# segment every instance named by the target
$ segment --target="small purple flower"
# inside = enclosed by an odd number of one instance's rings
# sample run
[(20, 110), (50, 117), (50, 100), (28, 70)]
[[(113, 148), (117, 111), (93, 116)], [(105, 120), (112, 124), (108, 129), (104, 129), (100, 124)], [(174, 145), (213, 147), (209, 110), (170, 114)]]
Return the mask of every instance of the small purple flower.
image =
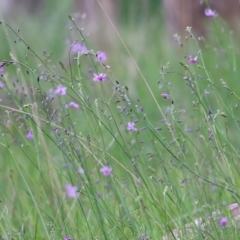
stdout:
[(12, 122), (8, 119), (6, 122), (6, 126), (11, 126), (12, 124)]
[(197, 57), (198, 59), (197, 55), (196, 57), (189, 56), (188, 62), (190, 63), (194, 63), (192, 64), (197, 63)]
[(76, 109), (79, 109), (79, 105), (78, 104), (74, 102), (70, 102), (69, 105), (70, 106)]
[(79, 43), (74, 43), (72, 46), (71, 51), (75, 53), (82, 52), (87, 52), (88, 51), (87, 47), (83, 44)]
[(88, 74), (92, 75), (93, 73), (93, 69), (92, 68), (88, 68)]
[(85, 172), (83, 168), (79, 168), (78, 173), (82, 175), (82, 174), (86, 173)]
[(129, 131), (137, 131), (137, 128), (135, 126), (135, 122), (128, 122), (126, 130), (127, 129)]
[(54, 93), (60, 95), (66, 95), (66, 93), (67, 87), (65, 87), (61, 85), (60, 85), (55, 89)]
[(34, 138), (34, 136), (31, 130), (30, 129), (26, 135), (26, 138), (29, 140), (33, 140)]
[(4, 86), (5, 86), (3, 82), (0, 81), (0, 89), (4, 88)]
[(186, 114), (186, 110), (182, 109), (183, 110), (179, 110), (179, 113), (184, 114)]
[(112, 172), (112, 168), (108, 167), (109, 166), (105, 166), (101, 168), (100, 171), (104, 176), (110, 176)]
[(65, 237), (64, 240), (72, 240), (72, 238), (70, 237)]
[(62, 168), (65, 169), (69, 167), (71, 167), (71, 163), (66, 163), (64, 164), (63, 164)]
[(99, 52), (96, 54), (96, 58), (98, 62), (105, 62), (107, 59), (107, 57), (105, 52)]
[(78, 195), (77, 190), (78, 190), (76, 186), (72, 186), (71, 184), (67, 184), (65, 187), (67, 196), (70, 198), (77, 198)]
[(221, 217), (219, 220), (219, 226), (221, 227), (225, 227), (226, 226), (228, 222), (228, 218), (226, 217)]
[(94, 74), (94, 76), (93, 81), (102, 82), (100, 81), (105, 81), (107, 79), (106, 74), (101, 73), (99, 74)]
[(4, 63), (0, 62), (0, 72), (3, 72), (4, 70), (3, 64)]
[(205, 9), (204, 14), (205, 12), (205, 16), (210, 17), (215, 17), (216, 15), (216, 11), (213, 10), (208, 8), (209, 9)]
[(142, 182), (140, 178), (137, 178), (136, 181), (137, 184), (141, 184), (141, 182)]
[(170, 99), (172, 97), (170, 95), (164, 92), (160, 95), (165, 99)]

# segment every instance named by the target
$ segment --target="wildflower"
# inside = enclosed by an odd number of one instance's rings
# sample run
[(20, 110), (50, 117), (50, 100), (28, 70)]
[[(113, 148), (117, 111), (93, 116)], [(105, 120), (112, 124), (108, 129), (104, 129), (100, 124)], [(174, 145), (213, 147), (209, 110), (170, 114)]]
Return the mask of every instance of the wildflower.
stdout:
[(80, 174), (84, 174), (84, 169), (83, 168), (79, 168), (78, 173)]
[(62, 168), (66, 169), (67, 168), (71, 166), (71, 163), (66, 163), (64, 164), (63, 164)]
[(4, 86), (5, 86), (3, 82), (0, 81), (0, 89), (4, 88)]
[(12, 122), (8, 119), (6, 122), (6, 126), (11, 126), (12, 124)]
[(197, 55), (196, 57), (189, 56), (189, 60), (187, 61), (190, 63), (194, 63), (192, 64), (197, 63), (197, 57), (198, 59)]
[(164, 92), (160, 95), (165, 99), (170, 99), (172, 97), (170, 95)]
[(96, 54), (96, 58), (98, 62), (105, 62), (107, 59), (107, 57), (105, 52), (99, 52)]
[(228, 222), (228, 218), (224, 217), (221, 217), (219, 220), (219, 226), (221, 227), (225, 227), (226, 226)]
[(112, 171), (112, 168), (108, 167), (109, 166), (105, 166), (101, 168), (100, 171), (104, 176), (110, 176)]
[(94, 74), (94, 76), (93, 81), (97, 81), (97, 82), (101, 81), (105, 81), (107, 79), (106, 74), (101, 73), (99, 74)]
[(137, 184), (141, 184), (141, 179), (139, 178), (137, 178), (136, 181)]
[(87, 47), (83, 44), (79, 43), (74, 43), (72, 46), (71, 51), (75, 53), (82, 52), (87, 52), (88, 51)]
[(54, 93), (60, 95), (66, 95), (66, 93), (67, 87), (65, 87), (61, 85), (60, 85), (55, 89)]
[(26, 135), (26, 138), (29, 140), (33, 140), (34, 138), (34, 136), (31, 130), (30, 129)]
[(74, 102), (70, 102), (69, 105), (70, 106), (76, 109), (80, 108), (79, 107), (79, 105), (78, 104)]
[(186, 114), (186, 110), (182, 109), (183, 110), (179, 110), (179, 113), (184, 114)]
[(128, 122), (126, 130), (127, 129), (129, 131), (137, 131), (137, 128), (135, 126), (135, 122)]
[(65, 237), (64, 240), (72, 240), (72, 238), (70, 237)]
[(71, 186), (73, 185), (69, 184), (67, 186), (66, 184), (65, 190), (66, 188), (66, 193), (69, 198), (77, 198), (78, 195), (77, 190), (78, 190), (76, 186)]
[(205, 16), (210, 17), (215, 17), (216, 15), (216, 11), (213, 10), (208, 8), (209, 9), (205, 9), (204, 14), (205, 12)]
[(3, 64), (4, 63), (0, 62), (0, 72), (3, 72), (4, 70)]
[(93, 74), (93, 69), (92, 68), (88, 68), (88, 74)]

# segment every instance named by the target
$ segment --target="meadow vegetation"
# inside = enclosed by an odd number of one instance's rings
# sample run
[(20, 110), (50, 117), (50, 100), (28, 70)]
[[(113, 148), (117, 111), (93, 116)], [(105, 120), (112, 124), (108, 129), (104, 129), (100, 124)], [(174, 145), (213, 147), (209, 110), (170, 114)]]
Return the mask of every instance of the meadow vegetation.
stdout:
[[(159, 16), (149, 14), (140, 20), (128, 25), (124, 21), (114, 28), (106, 17), (107, 37), (103, 29), (96, 34), (90, 30), (82, 19), (73, 14), (67, 18), (69, 8), (63, 8), (54, 17), (60, 21), (60, 26), (51, 18), (40, 21), (25, 19), (18, 23), (2, 19), (0, 23), (1, 48), (0, 71), (0, 123), (0, 159), (1, 180), (0, 185), (0, 239), (62, 239), (66, 240), (91, 239), (178, 239), (174, 234), (178, 228), (179, 239), (240, 239), (239, 226), (228, 205), (232, 203), (238, 203), (240, 192), (239, 170), (240, 96), (239, 44), (235, 44), (234, 33), (223, 24), (220, 16), (215, 17), (209, 26), (208, 37), (199, 39), (191, 34), (191, 28), (187, 28), (186, 35), (166, 42), (167, 35)], [(195, 219), (201, 219), (201, 224), (196, 224)]]

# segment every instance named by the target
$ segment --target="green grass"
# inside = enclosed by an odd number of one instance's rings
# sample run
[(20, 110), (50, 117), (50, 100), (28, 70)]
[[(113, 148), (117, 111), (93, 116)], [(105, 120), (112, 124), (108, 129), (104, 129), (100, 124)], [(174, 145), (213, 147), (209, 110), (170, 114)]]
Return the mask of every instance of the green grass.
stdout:
[[(239, 233), (237, 225), (227, 208), (228, 203), (238, 202), (239, 194), (239, 113), (239, 53), (230, 35), (221, 33), (218, 29), (218, 24), (212, 26), (213, 34), (199, 46), (193, 37), (183, 41), (183, 48), (174, 43), (167, 46), (165, 33), (156, 16), (150, 17), (137, 26), (119, 25), (117, 33), (106, 20), (111, 36), (106, 36), (93, 33), (86, 35), (88, 29), (83, 30), (70, 19), (62, 17), (62, 10), (67, 17), (69, 9), (64, 7), (45, 23), (46, 27), (37, 21), (33, 23), (35, 31), (29, 32), (31, 19), (26, 19), (26, 26), (21, 27), (12, 22), (14, 28), (2, 22), (0, 29), (4, 45), (2, 62), (6, 63), (4, 72), (0, 79), (6, 86), (1, 90), (1, 134), (0, 147), (1, 159), (0, 163), (1, 177), (0, 186), (1, 196), (0, 235), (2, 239), (64, 239), (67, 235), (73, 239), (159, 239), (175, 229), (183, 229), (183, 239), (239, 239)], [(208, 219), (209, 223), (203, 230), (193, 225), (193, 237), (182, 227), (200, 216), (207, 220), (207, 215), (217, 210), (222, 210), (216, 220)], [(80, 43), (83, 37), (89, 49), (93, 49), (91, 53), (80, 55), (70, 53), (70, 44), (66, 45), (67, 40), (71, 43), (78, 39)], [(99, 50), (107, 52), (109, 69), (103, 64), (96, 62), (94, 54)], [(65, 187), (68, 183), (78, 188), (78, 197), (74, 198), (67, 197)], [(67, 95), (57, 95), (52, 98), (52, 91), (59, 85), (67, 86)], [(93, 82), (93, 73), (107, 73), (108, 79), (103, 82)], [(221, 216), (228, 216), (229, 222), (225, 228), (219, 227), (218, 221)], [(104, 166), (112, 167), (111, 176), (104, 176), (99, 170)], [(127, 122), (134, 122), (138, 131), (126, 131)], [(188, 63), (188, 55), (198, 56), (198, 63), (193, 64)], [(80, 109), (64, 107), (71, 101), (78, 102)], [(55, 17), (66, 23), (66, 27), (60, 27), (51, 19)], [(30, 128), (34, 135), (34, 140), (28, 140), (25, 136)], [(164, 92), (170, 94), (171, 99), (165, 99), (160, 95)], [(36, 35), (36, 29), (42, 29), (40, 40)], [(79, 168), (84, 169), (84, 174), (79, 173)], [(15, 30), (20, 27), (20, 32)]]

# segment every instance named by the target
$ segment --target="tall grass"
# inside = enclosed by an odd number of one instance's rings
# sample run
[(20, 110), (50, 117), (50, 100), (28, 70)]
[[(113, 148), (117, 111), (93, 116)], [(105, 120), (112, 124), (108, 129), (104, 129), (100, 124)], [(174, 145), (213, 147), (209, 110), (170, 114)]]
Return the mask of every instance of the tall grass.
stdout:
[[(186, 33), (188, 37), (181, 46), (174, 45), (174, 54), (168, 54), (159, 43), (158, 36), (149, 36), (159, 26), (154, 20), (148, 27), (143, 24), (139, 29), (120, 29), (118, 38), (109, 49), (116, 51), (112, 53), (106, 49), (99, 49), (70, 16), (69, 21), (69, 37), (61, 41), (57, 38), (59, 46), (66, 46), (60, 59), (55, 59), (50, 50), (41, 50), (31, 39), (25, 32), (11, 27), (8, 23), (1, 21), (1, 31), (5, 33), (10, 51), (10, 56), (1, 60), (1, 104), (1, 139), (0, 143), (1, 155), (1, 202), (0, 235), (2, 239), (159, 239), (177, 239), (176, 231), (181, 239), (239, 239), (239, 234), (236, 217), (231, 215), (227, 205), (239, 201), (239, 171), (238, 166), (239, 148), (238, 144), (239, 120), (238, 106), (239, 102), (238, 59), (239, 54), (229, 35), (218, 32), (218, 24), (211, 26), (215, 36), (199, 44), (189, 29)], [(107, 53), (107, 60), (99, 59), (99, 54)], [(189, 55), (198, 59), (196, 63), (189, 62)], [(226, 226), (221, 221), (227, 218)]]

